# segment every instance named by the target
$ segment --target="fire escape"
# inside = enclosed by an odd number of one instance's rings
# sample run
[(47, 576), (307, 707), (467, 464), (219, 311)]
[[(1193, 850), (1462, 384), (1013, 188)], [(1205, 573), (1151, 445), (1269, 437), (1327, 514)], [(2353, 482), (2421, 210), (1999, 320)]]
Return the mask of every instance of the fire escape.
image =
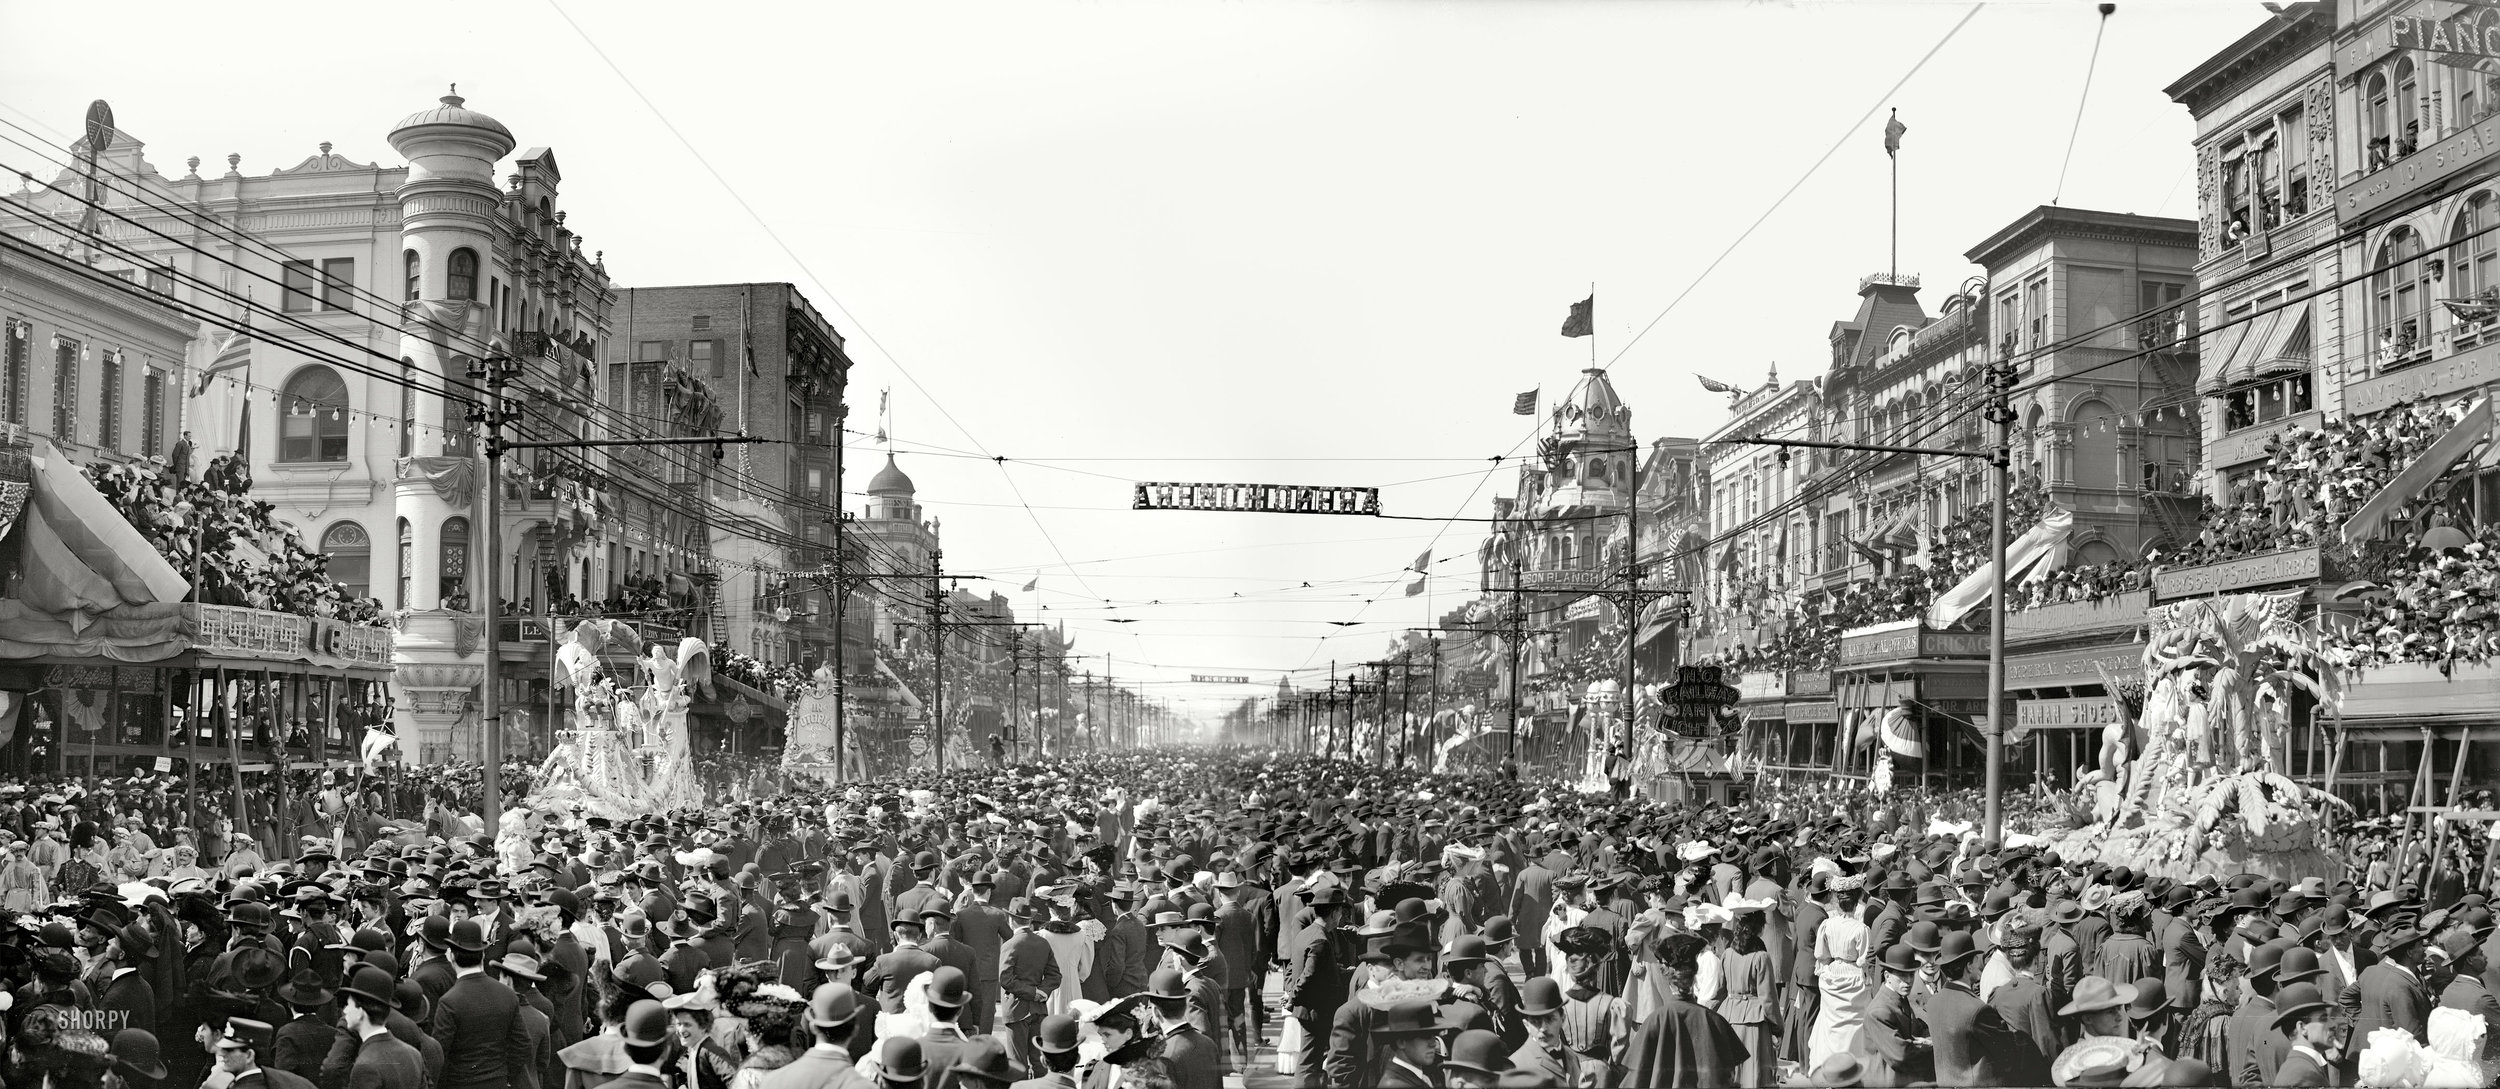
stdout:
[[(2197, 339), (2193, 334), (2188, 308), (2179, 306), (2136, 322), (2135, 339), (2142, 352), (2139, 369), (2153, 377), (2151, 396), (2141, 402), (2142, 416), (2148, 420), (2157, 412), (2167, 410), (2195, 414), (2200, 406), (2193, 384), (2198, 367)], [(2195, 541), (2199, 534), (2203, 497), (2194, 483), (2201, 469), (2190, 452), (2186, 461), (2157, 464), (2148, 459), (2143, 466), (2141, 518), (2149, 519), (2149, 526), (2139, 523), (2146, 547), (2170, 551)]]

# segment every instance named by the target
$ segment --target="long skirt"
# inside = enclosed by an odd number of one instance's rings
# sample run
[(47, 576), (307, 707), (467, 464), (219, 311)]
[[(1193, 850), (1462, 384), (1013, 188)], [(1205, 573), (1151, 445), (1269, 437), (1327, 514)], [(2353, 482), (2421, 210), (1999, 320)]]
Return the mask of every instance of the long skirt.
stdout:
[(1823, 967), (1817, 976), (1822, 992), (1820, 1005), (1808, 1043), (1806, 1065), (1809, 1070), (1819, 1068), (1824, 1060), (1834, 1055), (1853, 1050), (1863, 1026), (1865, 1009), (1872, 995), (1872, 989), (1862, 971), (1855, 964), (1836, 962)]
[(1748, 1058), (1735, 1069), (1735, 1085), (1744, 1089), (1756, 1089), (1778, 1085), (1778, 1035), (1775, 1024), (1768, 1022), (1731, 1025), (1737, 1037), (1748, 1049)]

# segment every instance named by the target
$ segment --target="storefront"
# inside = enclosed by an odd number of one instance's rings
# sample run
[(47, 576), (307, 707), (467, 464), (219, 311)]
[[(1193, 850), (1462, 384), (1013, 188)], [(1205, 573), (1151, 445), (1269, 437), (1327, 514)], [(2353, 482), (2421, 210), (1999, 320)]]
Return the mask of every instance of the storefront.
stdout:
[(1789, 700), (1785, 709), (1786, 732), (1783, 745), (1773, 766), (1784, 771), (1830, 775), (1840, 748), (1838, 708), (1833, 697), (1832, 675), (1827, 670), (1790, 673)]
[(1916, 619), (1844, 632), (1831, 682), (1842, 744), (1833, 771), (1842, 775), (1868, 775), (1882, 741), (1877, 738), (1880, 722), (1897, 707), (1911, 715), (1911, 731), (1922, 742), (1920, 755), (1893, 754), (1894, 782), (1916, 781), (1937, 788), (1975, 783), (1984, 776), (1985, 753), (1975, 723), (1985, 721), (1988, 641), (1987, 633), (1929, 630)]
[(1741, 673), (1732, 679), (1739, 693), (1737, 707), (1745, 722), (1739, 748), (1748, 758), (1762, 761), (1766, 770), (1779, 770), (1789, 733), (1786, 715), (1789, 674), (1775, 671)]
[(2123, 685), (2143, 678), (2141, 638), (2151, 600), (2150, 591), (2132, 591), (2097, 600), (2043, 606), (2007, 616), (2007, 687), (2016, 702), (2006, 743), (2010, 782), (2038, 781), (2060, 791), (2097, 765), (2102, 730), (2120, 716), (2107, 684), (2113, 680)]
[(2293, 755), (2295, 777), (2325, 788), (2361, 807), (2402, 808), (2409, 805), (2448, 805), (2454, 795), (2500, 787), (2500, 726), (2491, 722), (2491, 707), (2500, 706), (2500, 662), (2450, 664), (2402, 663), (2359, 672), (2348, 685), (2340, 717), (2322, 723), (2316, 715), (2294, 731), (2301, 744)]

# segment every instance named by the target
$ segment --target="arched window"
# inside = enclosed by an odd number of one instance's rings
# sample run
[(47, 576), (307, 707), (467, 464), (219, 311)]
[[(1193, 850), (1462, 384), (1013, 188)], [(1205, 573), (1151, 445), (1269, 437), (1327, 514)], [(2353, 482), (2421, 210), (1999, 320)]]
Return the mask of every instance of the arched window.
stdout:
[(2422, 317), (2429, 290), (2422, 254), (2422, 237), (2410, 227), (2398, 227), (2381, 246), (2372, 277), (2374, 356), (2379, 366), (2387, 366), (2428, 345)]
[(2372, 73), (2364, 85), (2363, 135), (2365, 150), (2366, 169), (2374, 170), (2386, 166), (2393, 157), (2391, 120), (2392, 110), (2389, 81), (2385, 73)]
[(348, 452), (348, 414), (350, 407), (347, 388), (337, 374), (326, 366), (313, 365), (297, 371), (287, 382), (281, 397), (280, 442), (278, 459), (283, 462), (333, 462), (346, 460)]
[(2410, 154), (2418, 148), (2420, 141), (2420, 121), (2421, 115), (2419, 85), (2416, 67), (2410, 57), (2400, 57), (2394, 65), (2395, 93), (2394, 97), (2393, 130), (2399, 157)]
[(2489, 190), (2474, 194), (2458, 214), (2451, 238), (2459, 244), (2451, 259), (2455, 267), (2450, 295), (2462, 298), (2500, 289), (2500, 247), (2496, 247), (2491, 229), (2500, 223), (2500, 207)]
[(466, 580), (470, 569), (469, 521), (463, 517), (452, 517), (443, 523), (439, 552), (440, 556), (439, 574), (442, 599), (440, 608), (465, 611), (469, 608)]
[(447, 269), (447, 298), (468, 301), (475, 301), (478, 275), (478, 257), (472, 249), (462, 248), (453, 251), (449, 258)]
[(413, 535), (411, 525), (407, 519), (401, 518), (396, 523), (398, 587), (395, 605), (401, 609), (412, 608), (413, 562)]
[(333, 525), (322, 536), (320, 550), (328, 559), (327, 570), (342, 586), (347, 596), (360, 598), (370, 595), (371, 541), (361, 525), (352, 521), (343, 521)]
[(421, 298), (421, 284), (422, 260), (418, 252), (413, 249), (404, 250), (405, 301), (415, 302)]

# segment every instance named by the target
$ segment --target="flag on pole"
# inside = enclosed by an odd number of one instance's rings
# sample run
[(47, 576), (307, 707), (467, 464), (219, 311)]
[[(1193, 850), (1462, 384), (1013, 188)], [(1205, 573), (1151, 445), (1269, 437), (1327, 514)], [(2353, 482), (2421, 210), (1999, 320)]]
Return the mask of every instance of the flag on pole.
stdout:
[(1561, 328), (1561, 335), (1567, 337), (1593, 336), (1593, 295), (1588, 299), (1572, 304), (1568, 318)]
[(1405, 590), (1405, 596), (1411, 597), (1421, 594), (1425, 585), (1425, 579), (1419, 578), (1408, 584)]
[(1431, 558), (1431, 549), (1427, 548), (1410, 564), (1410, 569), (1419, 573), (1425, 573), (1427, 565)]
[(249, 368), (251, 339), (244, 331), (237, 330), (230, 333), (220, 346), (214, 358), (202, 372), (191, 396), (195, 398), (204, 395), (215, 376), (222, 373)]
[(1037, 588), (1038, 582), (1038, 576), (1036, 576), (1021, 587), (1020, 592), (1032, 592)]
[(1901, 138), (1906, 132), (1906, 125), (1899, 121), (1896, 108), (1884, 129), (1884, 143), (1888, 156), (1896, 157), (1901, 145)]
[(1519, 393), (1514, 400), (1514, 414), (1523, 415), (1534, 415), (1541, 389)]
[(1716, 393), (1737, 393), (1741, 391), (1732, 385), (1714, 380), (1706, 376), (1702, 376), (1696, 373), (1697, 378), (1704, 389), (1709, 392)]

